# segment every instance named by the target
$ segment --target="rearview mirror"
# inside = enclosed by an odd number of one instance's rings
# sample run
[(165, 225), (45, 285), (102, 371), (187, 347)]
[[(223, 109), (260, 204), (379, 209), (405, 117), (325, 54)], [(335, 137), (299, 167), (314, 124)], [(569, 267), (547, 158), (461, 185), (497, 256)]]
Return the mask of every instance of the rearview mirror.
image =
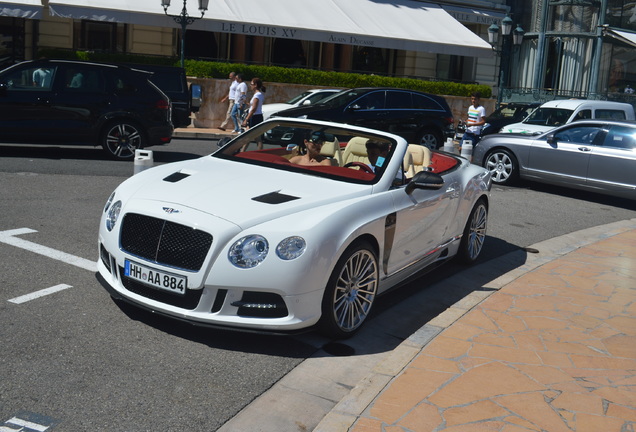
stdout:
[(410, 194), (416, 189), (429, 189), (436, 190), (442, 188), (444, 184), (444, 181), (441, 175), (432, 172), (426, 171), (421, 171), (416, 174), (411, 180), (406, 187), (406, 193)]

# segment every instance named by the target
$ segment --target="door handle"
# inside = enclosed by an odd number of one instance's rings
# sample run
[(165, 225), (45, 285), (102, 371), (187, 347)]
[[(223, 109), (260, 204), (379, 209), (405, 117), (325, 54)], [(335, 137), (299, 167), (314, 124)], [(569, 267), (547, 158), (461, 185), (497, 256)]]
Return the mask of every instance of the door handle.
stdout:
[(591, 149), (587, 147), (578, 147), (578, 150), (583, 152), (587, 152), (591, 151)]

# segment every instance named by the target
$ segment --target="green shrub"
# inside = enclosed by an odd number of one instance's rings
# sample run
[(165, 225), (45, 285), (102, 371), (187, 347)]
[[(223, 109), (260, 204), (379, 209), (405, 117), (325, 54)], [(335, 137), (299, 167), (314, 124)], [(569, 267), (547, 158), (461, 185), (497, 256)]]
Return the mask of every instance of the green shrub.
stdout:
[[(400, 78), (369, 74), (348, 73), (270, 66), (190, 60), (186, 60), (184, 64), (188, 76), (223, 79), (232, 71), (243, 74), (247, 80), (258, 76), (265, 82), (273, 82), (350, 88), (359, 87), (395, 87), (421, 91), (434, 94), (469, 97), (472, 92), (479, 91), (483, 98), (490, 98), (492, 94), (491, 88), (485, 85), (475, 84), (467, 84), (442, 81), (432, 81), (409, 78)], [(39, 51), (39, 57), (71, 59), (92, 61), (126, 63), (151, 64), (179, 66), (179, 58), (171, 57), (158, 57), (127, 54), (115, 54), (53, 49), (44, 49)]]

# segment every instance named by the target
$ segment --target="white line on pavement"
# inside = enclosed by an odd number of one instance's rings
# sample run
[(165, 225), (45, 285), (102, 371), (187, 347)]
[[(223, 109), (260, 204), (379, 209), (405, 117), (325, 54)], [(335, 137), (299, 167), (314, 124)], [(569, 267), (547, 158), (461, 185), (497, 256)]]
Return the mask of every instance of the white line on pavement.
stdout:
[(93, 272), (97, 272), (97, 267), (96, 262), (92, 261), (63, 252), (22, 239), (15, 237), (15, 236), (23, 234), (34, 233), (38, 231), (26, 228), (12, 230), (0, 231), (0, 242), (14, 246), (67, 263)]
[(47, 288), (28, 294), (11, 299), (7, 300), (10, 302), (16, 304), (21, 304), (31, 300), (61, 291), (73, 287), (70, 285), (64, 284), (60, 284), (55, 286)]

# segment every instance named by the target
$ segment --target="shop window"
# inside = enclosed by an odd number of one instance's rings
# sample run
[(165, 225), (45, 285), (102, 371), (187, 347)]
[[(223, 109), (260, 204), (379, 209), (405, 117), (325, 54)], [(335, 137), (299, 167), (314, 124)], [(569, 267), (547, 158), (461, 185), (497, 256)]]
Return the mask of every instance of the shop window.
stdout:
[(0, 17), (0, 69), (21, 61), (25, 60), (25, 20), (20, 18)]
[(76, 21), (74, 27), (74, 45), (75, 49), (96, 51), (101, 52), (125, 52), (126, 40), (126, 24), (98, 22), (83, 20), (81, 21)]

